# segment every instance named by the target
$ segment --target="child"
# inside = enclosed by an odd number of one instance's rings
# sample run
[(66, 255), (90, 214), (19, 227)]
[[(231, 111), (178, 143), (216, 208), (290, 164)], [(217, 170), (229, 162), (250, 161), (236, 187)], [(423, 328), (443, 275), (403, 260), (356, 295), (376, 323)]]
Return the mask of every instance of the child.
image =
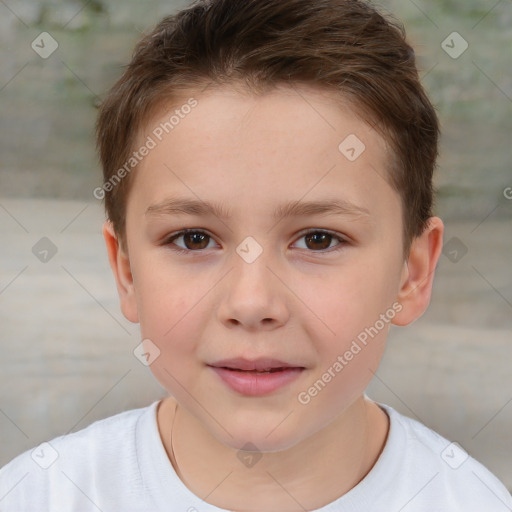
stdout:
[(170, 396), (147, 407), (121, 413), (20, 455), (0, 470), (0, 509), (4, 511), (146, 511), (423, 511), (498, 512), (512, 510), (512, 498), (497, 478), (459, 448), (421, 424), (369, 399), (364, 392), (381, 360), (390, 324), (406, 326), (422, 315), (429, 303), (434, 272), (442, 246), (443, 223), (432, 215), (432, 175), (437, 157), (438, 119), (418, 79), (414, 56), (399, 24), (379, 14), (371, 5), (357, 0), (202, 0), (172, 17), (167, 17), (137, 45), (131, 64), (103, 103), (96, 129), (105, 182), (94, 194), (105, 199), (107, 219), (103, 231), (124, 317), (141, 325), (141, 356)]

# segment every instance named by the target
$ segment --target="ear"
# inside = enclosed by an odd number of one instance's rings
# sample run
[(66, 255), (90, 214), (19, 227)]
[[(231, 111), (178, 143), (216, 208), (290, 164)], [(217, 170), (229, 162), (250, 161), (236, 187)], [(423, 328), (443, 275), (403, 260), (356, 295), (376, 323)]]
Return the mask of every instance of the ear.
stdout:
[(110, 265), (114, 275), (120, 300), (121, 310), (124, 316), (131, 322), (136, 323), (139, 321), (133, 280), (128, 254), (122, 249), (117, 235), (111, 222), (108, 219), (104, 224), (102, 230), (106, 245)]
[(430, 302), (433, 282), (436, 266), (441, 253), (444, 228), (443, 222), (437, 217), (431, 217), (423, 233), (413, 240), (408, 258), (404, 263), (401, 280), (400, 288), (397, 300), (402, 306), (402, 310), (396, 314), (392, 322), (396, 325), (403, 326), (410, 324), (422, 316)]

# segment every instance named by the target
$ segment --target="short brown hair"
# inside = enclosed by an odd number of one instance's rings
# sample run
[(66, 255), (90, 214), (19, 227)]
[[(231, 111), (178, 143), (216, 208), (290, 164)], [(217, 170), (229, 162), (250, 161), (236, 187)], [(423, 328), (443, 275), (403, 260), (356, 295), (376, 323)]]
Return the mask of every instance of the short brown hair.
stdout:
[[(402, 198), (404, 253), (408, 252), (412, 239), (422, 233), (431, 214), (433, 198), (432, 178), (438, 154), (439, 123), (435, 111), (420, 82), (412, 47), (407, 43), (403, 26), (389, 15), (380, 14), (369, 2), (358, 0), (199, 0), (186, 9), (164, 19), (136, 45), (131, 62), (123, 75), (113, 87), (101, 107), (97, 123), (97, 144), (106, 184), (130, 157), (138, 132), (157, 104), (176, 98), (178, 94), (212, 83), (221, 85), (241, 82), (255, 92), (267, 90), (278, 85), (310, 85), (337, 92), (361, 109), (364, 119), (380, 131), (392, 150), (388, 181)], [(105, 193), (105, 206), (107, 215), (124, 245), (126, 204), (132, 175), (127, 175)]]

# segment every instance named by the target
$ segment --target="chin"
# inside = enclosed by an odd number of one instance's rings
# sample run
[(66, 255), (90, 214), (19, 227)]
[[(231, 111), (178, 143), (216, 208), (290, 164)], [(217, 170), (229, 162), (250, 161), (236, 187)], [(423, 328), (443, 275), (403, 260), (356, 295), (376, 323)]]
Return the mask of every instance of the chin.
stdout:
[(212, 433), (217, 439), (221, 443), (234, 450), (239, 450), (260, 452), (273, 453), (282, 452), (292, 448), (305, 439), (308, 435), (280, 427), (255, 428), (255, 425), (245, 427), (240, 424), (236, 429), (231, 425), (226, 425), (227, 430), (232, 434), (232, 437), (222, 429)]

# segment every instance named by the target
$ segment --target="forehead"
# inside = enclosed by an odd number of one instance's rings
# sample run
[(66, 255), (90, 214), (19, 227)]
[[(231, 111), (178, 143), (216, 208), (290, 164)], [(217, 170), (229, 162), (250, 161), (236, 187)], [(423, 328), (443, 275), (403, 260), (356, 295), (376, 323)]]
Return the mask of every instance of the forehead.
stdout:
[(190, 199), (208, 198), (231, 204), (230, 213), (250, 209), (256, 214), (264, 214), (269, 203), (273, 203), (272, 215), (283, 198), (293, 201), (319, 198), (327, 193), (371, 211), (377, 205), (399, 208), (399, 198), (387, 181), (390, 149), (381, 135), (360, 117), (357, 107), (332, 92), (309, 87), (279, 87), (262, 94), (254, 94), (242, 88), (224, 86), (198, 91), (191, 91), (155, 109), (139, 134), (136, 148), (151, 140), (152, 148), (136, 168), (132, 191), (139, 204), (154, 205), (177, 193)]

